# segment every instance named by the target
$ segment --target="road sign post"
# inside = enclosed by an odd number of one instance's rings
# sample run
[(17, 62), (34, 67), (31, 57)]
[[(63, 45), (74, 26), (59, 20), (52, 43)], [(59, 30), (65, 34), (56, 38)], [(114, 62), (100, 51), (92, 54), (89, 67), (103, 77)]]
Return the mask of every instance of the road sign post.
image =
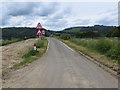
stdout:
[(38, 29), (37, 33), (36, 34), (38, 37), (40, 41), (42, 38), (41, 36), (45, 35), (45, 31), (43, 29), (42, 25), (39, 23), (38, 22), (36, 29)]
[(42, 31), (38, 30), (36, 35), (37, 35), (40, 40), (41, 40), (40, 35), (41, 37), (41, 32)]

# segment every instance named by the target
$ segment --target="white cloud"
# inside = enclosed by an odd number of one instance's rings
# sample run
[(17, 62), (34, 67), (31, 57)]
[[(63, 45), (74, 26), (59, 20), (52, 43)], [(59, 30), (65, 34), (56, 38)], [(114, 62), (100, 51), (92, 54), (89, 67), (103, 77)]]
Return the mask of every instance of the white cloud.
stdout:
[(114, 25), (112, 26), (117, 25), (118, 25), (118, 12), (117, 8), (115, 9), (109, 10), (109, 11), (104, 13), (100, 13), (99, 15), (94, 17), (93, 19), (94, 23), (98, 24), (107, 25)]
[(119, 2), (119, 0), (1, 0), (0, 2)]
[(32, 27), (36, 27), (37, 23), (40, 22), (46, 29), (57, 30), (61, 30), (65, 28), (77, 26), (83, 26), (100, 24), (105, 25), (117, 25), (117, 9), (115, 5), (118, 3), (80, 3), (71, 3), (67, 2), (63, 3), (55, 2), (38, 2), (40, 3), (32, 2), (3, 2), (5, 3), (0, 3), (0, 9), (2, 9), (2, 18), (0, 18), (0, 19), (2, 22), (2, 26), (5, 27), (11, 27), (18, 26), (25, 27), (23, 26)]

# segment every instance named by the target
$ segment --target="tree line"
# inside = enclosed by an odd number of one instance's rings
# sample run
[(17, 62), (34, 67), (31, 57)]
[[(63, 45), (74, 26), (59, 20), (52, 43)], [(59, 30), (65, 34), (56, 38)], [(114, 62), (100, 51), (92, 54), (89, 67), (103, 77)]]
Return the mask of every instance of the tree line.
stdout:
[[(96, 25), (92, 27), (74, 27), (62, 30), (63, 31), (55, 31), (43, 29), (45, 30), (45, 36), (51, 36), (55, 35), (56, 36), (60, 36), (62, 38), (68, 39), (72, 37), (79, 38), (89, 38), (104, 37), (120, 37), (120, 25), (119, 27), (107, 26), (102, 26)], [(31, 38), (35, 38), (36, 36), (37, 29), (36, 28), (22, 27), (11, 27), (7, 28), (0, 28), (0, 31), (2, 31), (2, 37), (0, 37), (0, 39), (9, 40), (16, 38), (23, 39)]]
[[(38, 30), (36, 28), (22, 27), (10, 27), (8, 28), (2, 28), (0, 29), (2, 32), (2, 37), (0, 37), (0, 39), (7, 40), (16, 39), (17, 38), (22, 39), (33, 38), (37, 37), (36, 34)], [(45, 36), (50, 36), (53, 32), (49, 30), (43, 29), (41, 30), (45, 30)]]
[[(72, 38), (70, 37), (81, 38), (91, 38), (104, 37), (120, 37), (120, 27), (113, 27), (115, 28), (110, 28), (112, 29), (107, 31), (104, 30), (106, 30), (108, 29), (103, 30), (102, 28), (102, 31), (103, 32), (96, 31), (98, 30), (94, 31), (96, 30), (87, 30), (90, 28), (86, 28), (88, 29), (84, 31), (74, 32), (64, 32), (66, 31), (60, 32), (62, 31), (55, 33), (55, 36), (59, 36), (61, 38), (66, 40)], [(104, 33), (103, 31), (104, 31), (105, 31)]]

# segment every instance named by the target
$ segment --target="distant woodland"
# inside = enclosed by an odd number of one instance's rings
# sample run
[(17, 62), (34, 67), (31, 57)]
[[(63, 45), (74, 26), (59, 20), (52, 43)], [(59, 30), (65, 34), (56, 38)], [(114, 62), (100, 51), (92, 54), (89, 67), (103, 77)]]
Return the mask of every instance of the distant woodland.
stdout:
[[(120, 28), (115, 26), (108, 26), (98, 25), (94, 25), (96, 26), (81, 27), (75, 27), (67, 28), (63, 30), (59, 31), (45, 30), (44, 28), (45, 32), (45, 36), (50, 36), (52, 35), (59, 36), (59, 35), (64, 33), (65, 34), (70, 34), (70, 35), (78, 38), (82, 38), (86, 37), (84, 38), (89, 37), (87, 38), (92, 37), (92, 38), (95, 37), (119, 37), (120, 35)], [(37, 28), (36, 30), (36, 28), (22, 27), (10, 27), (8, 28), (1, 28), (0, 30), (2, 30), (2, 37), (0, 37), (0, 39), (7, 40), (5, 39), (9, 40), (17, 38), (23, 39), (26, 38), (32, 38), (36, 37)]]

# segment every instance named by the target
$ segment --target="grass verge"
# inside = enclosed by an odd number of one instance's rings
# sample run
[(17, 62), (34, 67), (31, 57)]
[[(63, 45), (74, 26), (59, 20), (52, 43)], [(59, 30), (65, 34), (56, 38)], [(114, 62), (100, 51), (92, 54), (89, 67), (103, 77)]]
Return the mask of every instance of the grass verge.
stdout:
[(33, 50), (33, 47), (32, 49), (30, 48), (28, 52), (23, 55), (24, 61), (20, 62), (19, 64), (15, 64), (14, 67), (17, 68), (20, 66), (26, 65), (32, 62), (42, 56), (45, 52), (47, 48), (48, 43), (47, 39), (43, 39), (45, 40), (38, 41), (36, 42), (37, 46), (37, 51)]
[[(81, 42), (76, 41), (75, 42), (71, 40), (66, 40), (60, 39), (56, 37), (55, 38), (60, 40), (69, 46), (77, 51), (81, 51), (83, 53), (91, 57), (95, 60), (110, 68), (113, 70), (118, 72), (119, 74), (118, 70), (119, 72), (118, 67), (118, 60), (110, 58), (111, 57), (108, 57), (104, 54), (100, 53), (96, 50), (94, 49), (90, 49), (94, 47), (92, 44), (90, 48), (90, 43), (87, 48), (86, 45), (85, 47), (85, 43), (82, 42), (83, 43), (79, 44)], [(95, 45), (96, 40), (94, 43)], [(84, 44), (84, 45), (80, 45), (83, 44)]]
[(75, 44), (83, 46), (89, 49), (94, 50), (97, 52), (106, 56), (117, 61), (120, 60), (120, 45), (119, 47), (120, 43), (118, 40), (119, 39), (113, 38), (99, 38), (95, 39), (87, 38), (81, 39), (77, 38), (73, 38), (68, 41), (72, 42), (75, 43)]

